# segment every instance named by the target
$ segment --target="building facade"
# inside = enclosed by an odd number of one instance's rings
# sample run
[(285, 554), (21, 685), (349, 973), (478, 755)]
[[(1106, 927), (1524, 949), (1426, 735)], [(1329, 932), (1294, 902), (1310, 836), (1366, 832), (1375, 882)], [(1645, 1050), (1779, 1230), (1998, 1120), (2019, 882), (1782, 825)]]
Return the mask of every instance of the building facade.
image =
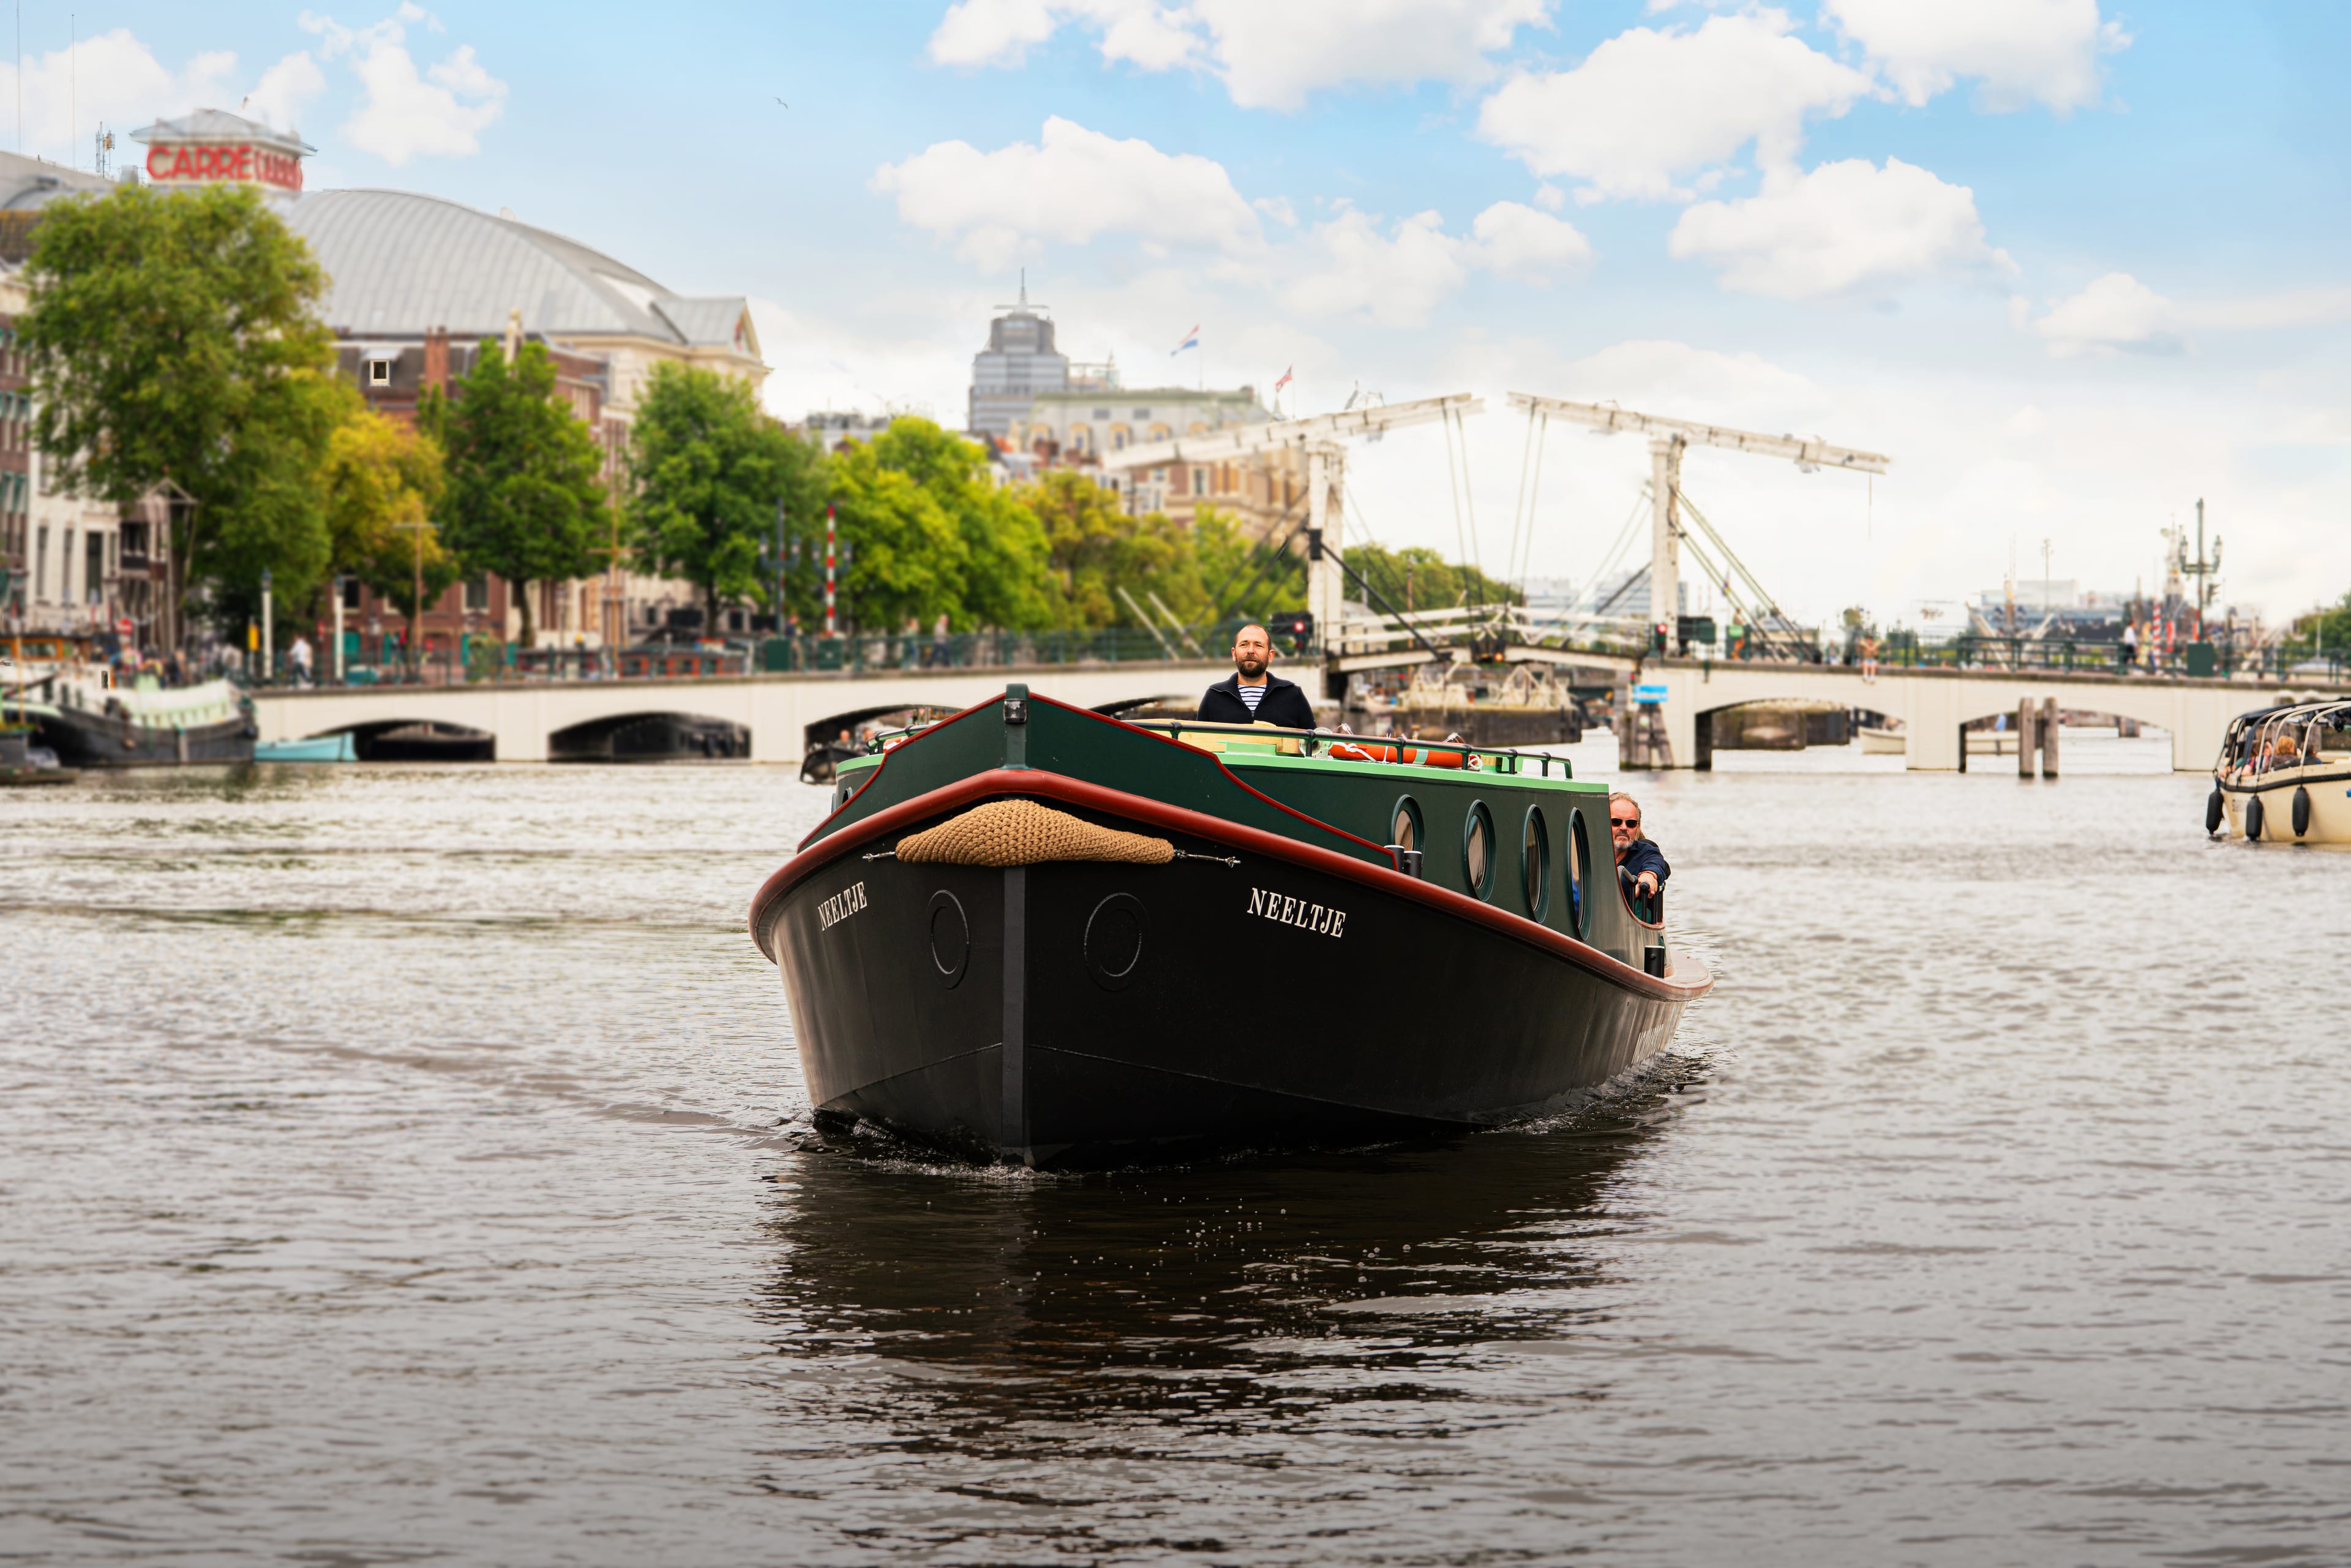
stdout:
[[(395, 418), (411, 418), (426, 385), (447, 391), (484, 350), (505, 352), (527, 340), (545, 344), (556, 362), (559, 393), (597, 437), (609, 487), (620, 493), (630, 428), (654, 365), (664, 361), (700, 366), (761, 384), (768, 374), (745, 298), (680, 296), (612, 256), (502, 212), (497, 215), (413, 193), (356, 189), (309, 193), (287, 209), (287, 224), (306, 239), (332, 280), (322, 310), (337, 339), (339, 364), (372, 406)], [(630, 572), (618, 564), (590, 580), (532, 585), (534, 622), (542, 646), (593, 646), (634, 642), (699, 602), (689, 584)], [(427, 639), (519, 634), (520, 612), (505, 583), (484, 578), (452, 588), (422, 619)], [(360, 591), (350, 607), (365, 627), (400, 623), (397, 609)], [(617, 513), (610, 551), (618, 558)]]
[[(1103, 455), (1139, 445), (1272, 419), (1249, 385), (1234, 389), (1072, 389), (1039, 395), (1012, 434), (1011, 444), (1044, 465), (1098, 466)], [(1282, 449), (1236, 459), (1126, 471), (1121, 482), (1126, 507), (1134, 516), (1159, 512), (1188, 526), (1202, 510), (1212, 508), (1235, 519), (1248, 535), (1257, 538), (1296, 520), (1307, 486), (1302, 456)]]
[(127, 615), (141, 622), (135, 634), (146, 635), (152, 596), (147, 580), (150, 570), (141, 528), (131, 528), (127, 556), (122, 508), (59, 493), (51, 466), (32, 444), (33, 403), (26, 363), (18, 345), (16, 320), (30, 302), (20, 267), (30, 252), (33, 229), (46, 204), (61, 197), (110, 192), (112, 181), (35, 158), (0, 152), (0, 571), (8, 580), (0, 601), (0, 625), (25, 630), (99, 632), (115, 629)]

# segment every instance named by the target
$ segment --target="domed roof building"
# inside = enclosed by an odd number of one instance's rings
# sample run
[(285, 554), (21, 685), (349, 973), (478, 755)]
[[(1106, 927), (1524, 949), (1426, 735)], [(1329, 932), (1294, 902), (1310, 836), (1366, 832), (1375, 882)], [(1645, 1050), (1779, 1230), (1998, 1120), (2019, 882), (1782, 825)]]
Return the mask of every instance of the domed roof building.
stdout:
[(287, 222), (306, 239), (330, 279), (322, 312), (340, 338), (370, 363), (434, 337), (463, 345), (519, 330), (521, 336), (610, 361), (601, 412), (625, 419), (652, 362), (676, 359), (763, 382), (767, 371), (744, 297), (682, 297), (614, 257), (504, 213), (495, 215), (437, 197), (407, 192), (355, 188), (312, 193), (288, 206)]
[[(425, 386), (444, 389), (468, 371), (487, 341), (504, 352), (526, 339), (545, 343), (558, 369), (558, 391), (599, 439), (608, 484), (618, 487), (633, 412), (654, 363), (671, 360), (742, 377), (758, 389), (768, 372), (744, 297), (683, 297), (610, 255), (502, 212), (495, 215), (442, 198), (409, 192), (352, 188), (308, 193), (281, 209), (329, 277), (321, 312), (337, 337), (341, 372), (354, 379), (370, 405), (395, 418), (411, 418)], [(535, 622), (545, 643), (624, 643), (658, 628), (694, 601), (689, 585), (616, 571), (599, 582), (536, 584)], [(491, 580), (451, 594), (424, 618), (426, 632), (436, 639), (480, 627), (510, 630), (509, 586)], [(380, 615), (371, 594), (351, 607), (371, 622)], [(744, 631), (748, 612), (734, 610), (722, 631)]]

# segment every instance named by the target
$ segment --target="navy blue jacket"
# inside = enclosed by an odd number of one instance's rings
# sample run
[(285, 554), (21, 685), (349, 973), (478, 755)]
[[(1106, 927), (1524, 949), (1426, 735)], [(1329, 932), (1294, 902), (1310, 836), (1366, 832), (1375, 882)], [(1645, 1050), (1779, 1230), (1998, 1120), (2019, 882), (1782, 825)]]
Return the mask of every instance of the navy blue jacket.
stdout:
[(1200, 722), (1244, 725), (1260, 721), (1289, 728), (1311, 730), (1316, 723), (1311, 704), (1299, 685), (1268, 672), (1267, 689), (1253, 715), (1239, 695), (1238, 673), (1207, 688), (1196, 715)]
[(1618, 867), (1621, 876), (1628, 884), (1645, 872), (1655, 873), (1660, 888), (1670, 876), (1670, 869), (1662, 852), (1654, 841), (1644, 838), (1635, 842), (1626, 852)]

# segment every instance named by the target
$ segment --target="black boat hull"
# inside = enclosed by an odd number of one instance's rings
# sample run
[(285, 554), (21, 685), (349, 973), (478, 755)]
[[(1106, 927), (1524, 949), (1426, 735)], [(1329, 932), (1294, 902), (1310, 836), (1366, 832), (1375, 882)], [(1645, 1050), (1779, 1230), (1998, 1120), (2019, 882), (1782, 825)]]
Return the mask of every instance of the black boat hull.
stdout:
[[(874, 1120), (904, 1134), (982, 1158), (1053, 1166), (1141, 1162), (1221, 1147), (1349, 1142), (1504, 1123), (1556, 1108), (1663, 1048), (1705, 977), (1650, 977), (1559, 934), (1388, 870), (1076, 780), (1037, 773), (987, 776), (892, 810), (810, 866), (788, 866), (755, 906), (754, 934), (780, 966), (810, 1094), (820, 1108)], [(1103, 825), (1166, 838), (1193, 858), (1161, 866), (1059, 862), (1000, 870), (863, 858), (981, 800), (1024, 794)]]
[(70, 768), (115, 768), (251, 761), (257, 731), (244, 716), (184, 729), (138, 725), (125, 718), (62, 707), (38, 720), (43, 740), (56, 751), (62, 765)]

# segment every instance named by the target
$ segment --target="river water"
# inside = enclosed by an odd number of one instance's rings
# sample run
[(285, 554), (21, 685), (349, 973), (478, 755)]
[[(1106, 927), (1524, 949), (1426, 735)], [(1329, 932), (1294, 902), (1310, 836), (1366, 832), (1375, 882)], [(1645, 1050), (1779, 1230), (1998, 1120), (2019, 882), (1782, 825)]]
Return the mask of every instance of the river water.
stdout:
[[(781, 990), (743, 933), (748, 894), (820, 812), (824, 792), (758, 767), (190, 769), (0, 795), (0, 1560), (60, 1563), (2351, 1563), (2351, 1124), (2342, 1074), (2351, 857), (2201, 839), (2202, 781), (2164, 771), (2163, 741), (2067, 739), (2065, 779), (1915, 775), (1848, 751), (1726, 756), (1717, 773), (1643, 779), (1649, 825), (1674, 861), (1673, 921), (1719, 977), (1669, 1055), (1597, 1113), (1468, 1141), (1075, 1179), (952, 1171), (798, 1148), (803, 1099)], [(1611, 771), (1605, 737), (1573, 752), (1585, 775)]]

